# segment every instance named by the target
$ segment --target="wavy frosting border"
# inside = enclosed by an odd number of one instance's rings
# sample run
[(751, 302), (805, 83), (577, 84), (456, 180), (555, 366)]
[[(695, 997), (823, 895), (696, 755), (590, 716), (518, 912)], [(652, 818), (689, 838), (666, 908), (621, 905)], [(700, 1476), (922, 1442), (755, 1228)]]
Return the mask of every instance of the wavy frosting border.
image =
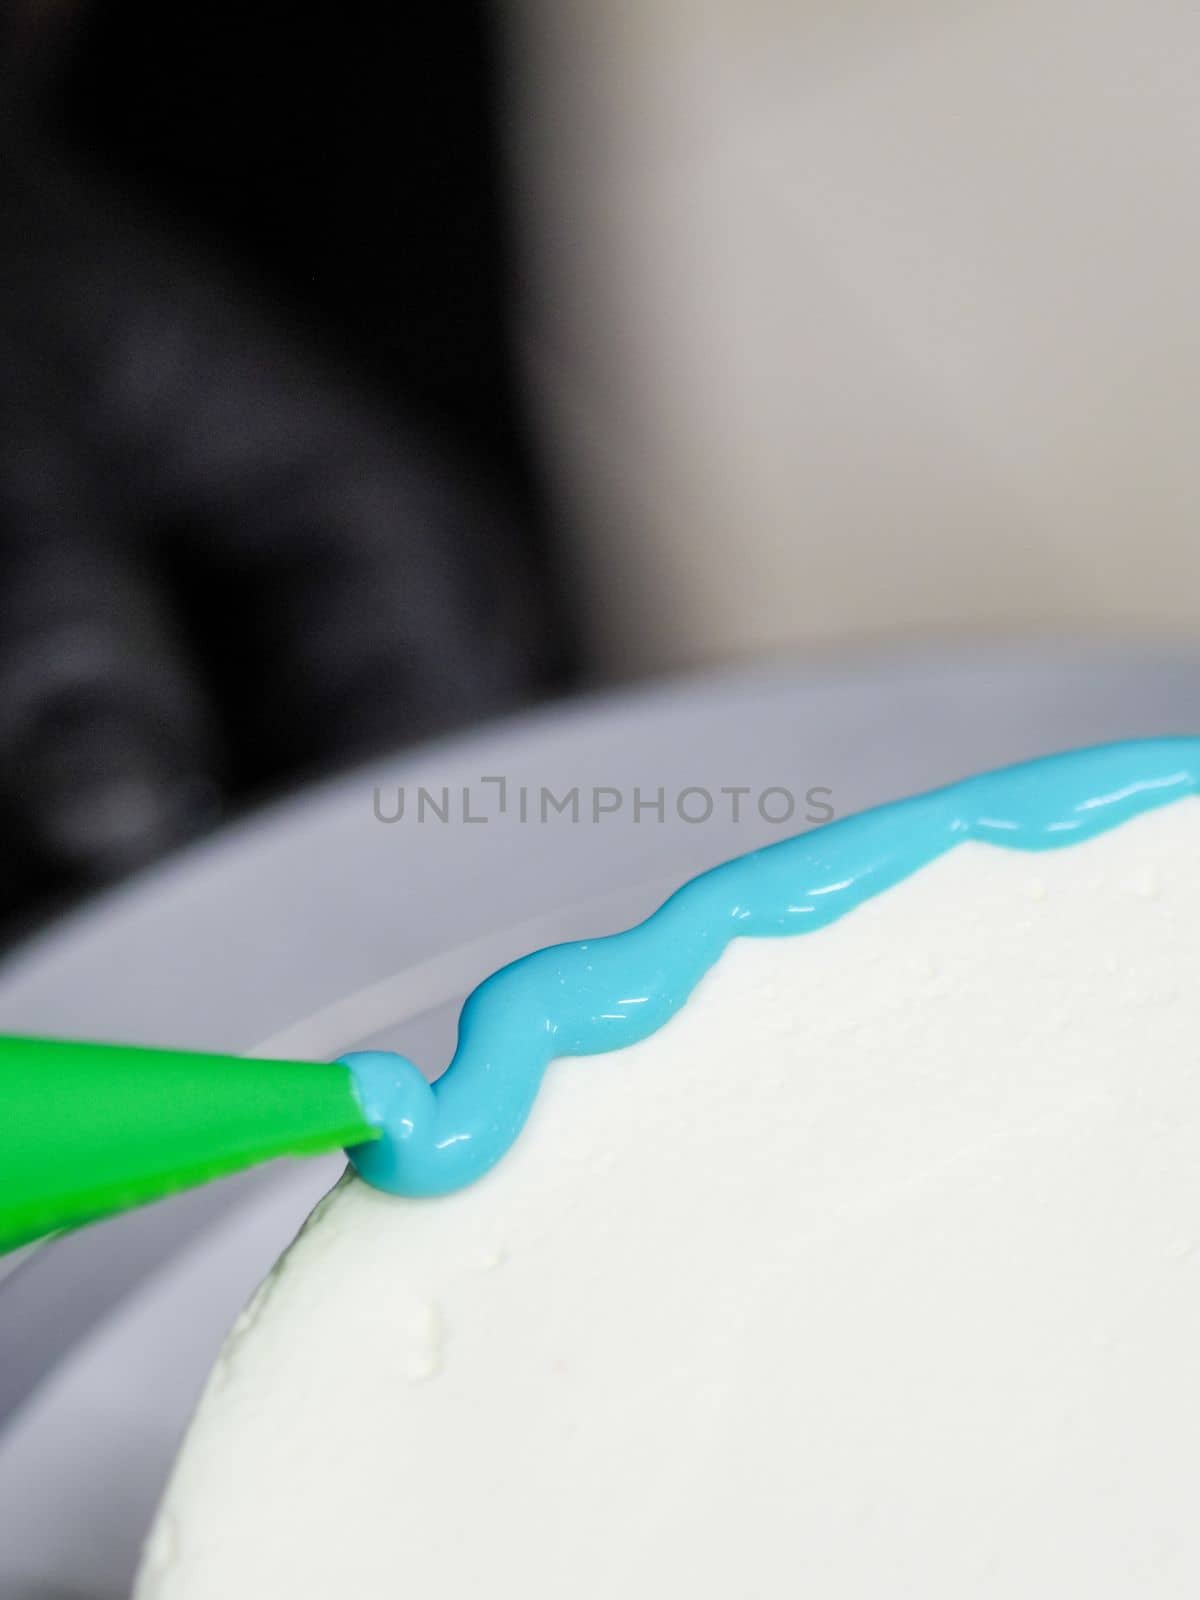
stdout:
[(530, 1112), (546, 1069), (554, 1058), (612, 1051), (643, 1039), (661, 1027), (684, 1003), (733, 938), (803, 935), (824, 927), (968, 839), (1026, 852), (1060, 848), (1094, 837), (1148, 810), (1200, 791), (1200, 738), (1184, 737), (1122, 742), (1040, 758), (851, 816), (730, 861), (686, 883), (643, 923), (608, 937), (547, 947), (504, 967), (478, 986), (463, 1005), (454, 1060), (432, 1087), (408, 1059), (387, 1051), (346, 1055), (367, 1119), (382, 1129), (381, 1139), (349, 1150), (350, 1159), (367, 1182), (393, 1193), (427, 1197), (458, 1190), (486, 1173), (515, 1142)]

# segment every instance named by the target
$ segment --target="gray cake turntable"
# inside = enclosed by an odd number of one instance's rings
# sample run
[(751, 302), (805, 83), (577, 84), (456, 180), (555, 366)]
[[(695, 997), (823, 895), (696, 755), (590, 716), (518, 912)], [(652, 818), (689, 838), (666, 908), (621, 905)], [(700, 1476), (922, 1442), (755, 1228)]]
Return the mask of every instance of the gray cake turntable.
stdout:
[[(546, 942), (607, 932), (641, 918), (686, 876), (806, 825), (1014, 759), (1116, 737), (1197, 731), (1200, 655), (1179, 651), (1029, 643), (840, 660), (699, 679), (552, 708), (374, 764), (270, 808), (94, 903), (18, 952), (0, 973), (0, 1029), (322, 1057), (370, 1044), (395, 1045), (435, 1072), (449, 1058), (460, 999), (494, 967)], [(342, 1166), (332, 1158), (245, 1175), (53, 1243), (0, 1267), (0, 1600), (112, 1600), (127, 1593), (139, 1546), (186, 1419), (223, 1335), (246, 1296)]]

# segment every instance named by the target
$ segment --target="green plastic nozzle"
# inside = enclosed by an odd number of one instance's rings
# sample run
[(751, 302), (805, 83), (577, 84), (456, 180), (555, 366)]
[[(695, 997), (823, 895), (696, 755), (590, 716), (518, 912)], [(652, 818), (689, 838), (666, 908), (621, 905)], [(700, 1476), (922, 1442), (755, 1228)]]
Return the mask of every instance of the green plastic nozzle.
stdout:
[(61, 1229), (89, 1222), (279, 1156), (317, 1154), (376, 1139), (379, 1130), (367, 1122), (349, 1069), (340, 1064), (269, 1060), (105, 1044), (0, 1036), (0, 1253)]

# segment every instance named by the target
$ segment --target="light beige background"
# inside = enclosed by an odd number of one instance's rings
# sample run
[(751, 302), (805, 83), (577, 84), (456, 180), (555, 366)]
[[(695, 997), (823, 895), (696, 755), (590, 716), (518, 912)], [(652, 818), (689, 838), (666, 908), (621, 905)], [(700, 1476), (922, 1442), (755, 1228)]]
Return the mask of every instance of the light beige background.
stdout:
[(512, 18), (514, 166), (527, 232), (525, 329), (531, 376), (578, 568), (588, 585), (592, 649), (607, 667), (629, 671), (880, 633), (1045, 624), (1191, 632), (1200, 614), (1200, 10), (1172, 0), (990, 0), (956, 5), (929, 0), (756, 0), (718, 5), (673, 0), (517, 0)]

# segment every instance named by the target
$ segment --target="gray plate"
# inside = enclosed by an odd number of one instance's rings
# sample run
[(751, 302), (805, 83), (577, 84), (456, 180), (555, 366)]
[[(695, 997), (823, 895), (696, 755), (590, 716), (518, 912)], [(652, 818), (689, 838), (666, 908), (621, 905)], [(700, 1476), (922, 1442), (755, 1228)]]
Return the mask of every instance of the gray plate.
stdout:
[[(607, 932), (645, 915), (674, 884), (721, 859), (795, 830), (765, 820), (754, 802), (765, 789), (828, 789), (837, 814), (1049, 749), (1138, 734), (1196, 731), (1200, 660), (1195, 654), (1024, 644), (759, 671), (560, 707), (377, 764), (268, 810), (89, 907), (25, 949), (0, 974), (0, 1028), (325, 1057), (368, 1043), (395, 1044), (436, 1072), (449, 1054), (458, 1002), (492, 968), (545, 942)], [(28, 1255), (0, 1285), (0, 1564), (2, 1600), (125, 1595), (143, 1532), (200, 1383), (236, 1310), (341, 1164), (280, 1164), (87, 1231)], [(715, 813), (706, 823), (680, 820), (673, 801), (685, 786), (713, 792)], [(536, 820), (541, 786), (558, 796), (578, 787), (584, 816)], [(413, 816), (417, 786), (451, 792), (459, 820)], [(591, 789), (619, 790), (621, 810), (590, 821)], [(646, 802), (664, 787), (666, 820), (632, 815), (635, 784)], [(389, 825), (373, 814), (376, 783), (387, 815), (405, 785), (406, 817)], [(498, 786), (480, 780), (503, 776), (508, 781), (508, 814), (497, 816)], [(722, 789), (748, 788), (737, 824)], [(461, 819), (463, 787), (487, 822)], [(695, 793), (683, 802), (696, 815), (706, 803)], [(519, 816), (522, 785), (533, 821)]]

